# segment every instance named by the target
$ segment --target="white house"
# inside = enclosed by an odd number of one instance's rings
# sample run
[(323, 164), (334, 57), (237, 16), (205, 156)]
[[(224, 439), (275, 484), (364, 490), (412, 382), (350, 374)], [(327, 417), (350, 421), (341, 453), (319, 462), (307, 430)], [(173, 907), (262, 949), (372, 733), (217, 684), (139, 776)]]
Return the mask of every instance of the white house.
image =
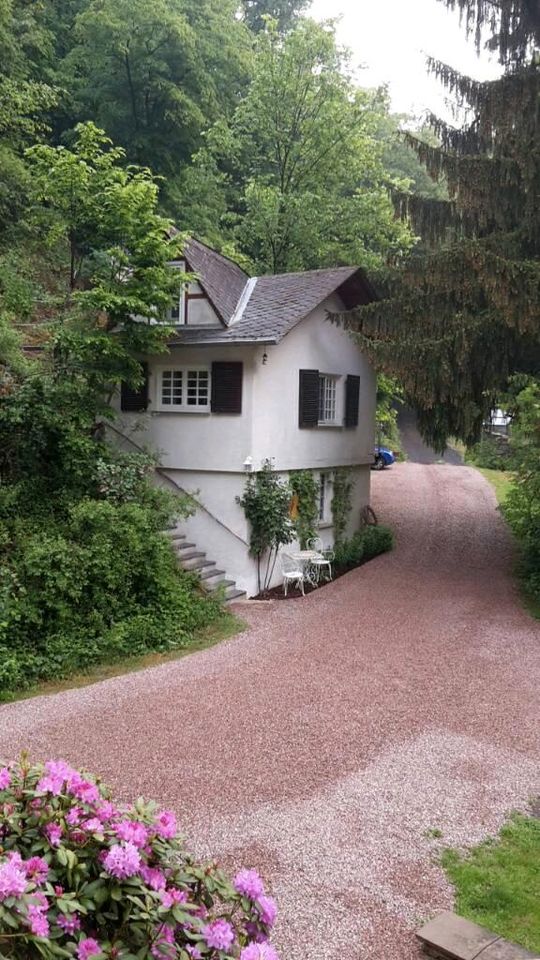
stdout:
[(256, 594), (256, 564), (249, 554), (249, 528), (237, 499), (244, 491), (247, 472), (270, 458), (279, 474), (306, 469), (316, 473), (320, 491), (320, 533), (325, 543), (332, 544), (332, 472), (339, 467), (349, 467), (354, 484), (348, 535), (358, 528), (361, 508), (370, 501), (370, 466), (373, 460), (376, 391), (374, 373), (366, 357), (347, 333), (327, 320), (327, 313), (370, 302), (375, 296), (362, 270), (349, 267), (249, 278), (236, 263), (194, 239), (187, 244), (179, 269), (196, 275), (199, 281), (180, 288), (170, 316), (177, 329), (168, 354), (146, 358), (146, 384), (138, 391), (122, 389), (118, 428), (129, 443), (158, 451), (164, 484), (195, 494), (201, 508), (182, 525), (189, 546), (183, 549), (184, 565), (197, 569), (213, 585), (226, 575), (231, 597), (238, 590)]

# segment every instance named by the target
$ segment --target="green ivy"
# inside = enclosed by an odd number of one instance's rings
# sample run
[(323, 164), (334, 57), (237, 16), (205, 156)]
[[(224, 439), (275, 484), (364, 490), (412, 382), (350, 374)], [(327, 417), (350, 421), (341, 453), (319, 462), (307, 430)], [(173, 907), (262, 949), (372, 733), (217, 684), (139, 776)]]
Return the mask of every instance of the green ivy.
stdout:
[(334, 541), (336, 545), (340, 544), (343, 540), (352, 503), (352, 491), (354, 484), (350, 469), (342, 467), (334, 470), (333, 485), (332, 512), (334, 532)]
[(317, 535), (318, 525), (318, 503), (320, 487), (315, 475), (308, 470), (290, 472), (290, 484), (292, 492), (298, 499), (298, 511), (295, 525), (298, 538), (301, 548), (305, 549), (309, 540)]

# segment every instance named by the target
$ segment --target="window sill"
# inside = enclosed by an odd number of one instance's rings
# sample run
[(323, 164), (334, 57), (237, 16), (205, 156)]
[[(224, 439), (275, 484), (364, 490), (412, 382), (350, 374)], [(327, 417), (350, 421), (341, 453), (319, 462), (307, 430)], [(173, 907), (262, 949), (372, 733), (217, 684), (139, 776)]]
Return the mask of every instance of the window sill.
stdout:
[(336, 421), (332, 422), (318, 422), (317, 426), (320, 428), (329, 429), (329, 428), (338, 429), (343, 429), (343, 425)]
[(325, 521), (319, 521), (318, 524), (318, 529), (328, 529), (333, 527), (333, 521), (327, 520), (323, 520)]
[(166, 408), (159, 408), (152, 413), (159, 414), (173, 414), (202, 415), (207, 414), (208, 416), (211, 412), (210, 408), (195, 409), (173, 408), (175, 407)]

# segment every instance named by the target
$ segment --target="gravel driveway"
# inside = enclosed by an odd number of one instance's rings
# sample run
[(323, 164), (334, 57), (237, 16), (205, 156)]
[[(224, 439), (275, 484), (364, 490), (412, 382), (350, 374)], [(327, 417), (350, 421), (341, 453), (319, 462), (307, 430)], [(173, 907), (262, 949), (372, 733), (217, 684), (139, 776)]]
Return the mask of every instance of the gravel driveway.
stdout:
[(406, 463), (374, 476), (376, 511), (397, 530), (398, 548), (304, 600), (242, 607), (251, 629), (227, 643), (181, 661), (80, 689), (0, 708), (0, 754), (12, 758), (25, 746), (36, 756), (60, 756), (101, 773), (125, 799), (143, 793), (175, 807), (196, 851), (216, 854), (228, 865), (243, 863), (261, 868), (279, 902), (282, 914), (275, 936), (283, 960), (411, 960), (419, 955), (411, 932), (427, 915), (451, 905), (451, 894), (435, 858), (442, 844), (473, 843), (498, 827), (506, 812), (539, 791), (540, 730), (538, 696), (540, 681), (540, 627), (521, 609), (510, 574), (511, 550), (505, 527), (496, 512), (493, 492), (479, 473), (468, 467)]

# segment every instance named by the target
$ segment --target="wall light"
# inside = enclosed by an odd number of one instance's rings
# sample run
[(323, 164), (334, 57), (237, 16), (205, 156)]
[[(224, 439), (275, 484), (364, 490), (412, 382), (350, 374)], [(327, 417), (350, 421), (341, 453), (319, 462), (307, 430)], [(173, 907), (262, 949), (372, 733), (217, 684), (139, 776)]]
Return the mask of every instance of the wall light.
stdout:
[(266, 365), (268, 358), (267, 352), (265, 351), (262, 358), (262, 365)]
[(243, 464), (243, 468), (245, 472), (251, 473), (253, 470), (253, 459), (251, 456), (247, 456)]

